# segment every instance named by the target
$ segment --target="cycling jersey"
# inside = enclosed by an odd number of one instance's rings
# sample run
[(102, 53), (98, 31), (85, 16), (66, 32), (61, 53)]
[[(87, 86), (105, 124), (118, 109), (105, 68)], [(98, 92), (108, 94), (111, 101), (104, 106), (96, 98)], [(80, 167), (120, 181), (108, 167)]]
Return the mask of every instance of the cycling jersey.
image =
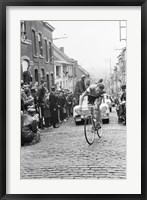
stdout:
[(86, 92), (88, 96), (88, 103), (93, 104), (94, 104), (95, 100), (99, 98), (100, 97), (102, 97), (102, 94), (106, 92), (102, 91), (99, 92), (95, 89), (97, 88), (97, 84), (93, 84), (89, 86), (86, 90)]

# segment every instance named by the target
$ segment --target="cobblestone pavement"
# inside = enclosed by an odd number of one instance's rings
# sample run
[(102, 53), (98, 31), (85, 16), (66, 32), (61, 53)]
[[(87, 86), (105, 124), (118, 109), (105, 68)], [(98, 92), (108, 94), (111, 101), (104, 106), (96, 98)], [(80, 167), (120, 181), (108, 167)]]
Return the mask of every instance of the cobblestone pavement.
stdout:
[(103, 137), (101, 138), (96, 137), (95, 141), (92, 145), (88, 145), (86, 141), (84, 136), (83, 125), (76, 126), (72, 117), (68, 121), (63, 123), (59, 128), (52, 130), (47, 129), (41, 133), (41, 140), (38, 144), (31, 146), (21, 147), (21, 179), (39, 179), (41, 178), (46, 179), (50, 178), (55, 179), (125, 179), (126, 177), (126, 126), (121, 125), (117, 123), (117, 119), (115, 109), (115, 107), (110, 115), (110, 124), (103, 124)]

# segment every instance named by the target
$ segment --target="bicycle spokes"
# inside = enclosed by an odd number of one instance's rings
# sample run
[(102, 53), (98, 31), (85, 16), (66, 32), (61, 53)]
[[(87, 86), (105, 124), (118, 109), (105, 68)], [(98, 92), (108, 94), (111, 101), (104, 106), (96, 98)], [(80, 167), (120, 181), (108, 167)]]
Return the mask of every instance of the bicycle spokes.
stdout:
[(93, 122), (91, 118), (87, 118), (86, 120), (85, 118), (85, 122), (84, 129), (86, 141), (89, 142), (87, 143), (91, 145), (94, 141), (95, 137), (95, 130)]

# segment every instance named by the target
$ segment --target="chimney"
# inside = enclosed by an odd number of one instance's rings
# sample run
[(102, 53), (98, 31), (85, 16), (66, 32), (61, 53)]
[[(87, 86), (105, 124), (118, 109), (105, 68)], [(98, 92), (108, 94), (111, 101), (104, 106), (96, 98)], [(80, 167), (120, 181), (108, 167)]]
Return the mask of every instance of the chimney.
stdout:
[(60, 47), (60, 49), (64, 54), (64, 47)]

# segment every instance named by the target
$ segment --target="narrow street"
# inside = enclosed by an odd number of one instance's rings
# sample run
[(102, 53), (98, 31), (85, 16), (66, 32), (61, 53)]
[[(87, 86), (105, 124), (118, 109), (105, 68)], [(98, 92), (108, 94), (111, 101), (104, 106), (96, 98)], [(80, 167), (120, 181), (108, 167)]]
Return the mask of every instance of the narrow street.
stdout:
[(101, 138), (96, 137), (93, 145), (88, 145), (85, 139), (83, 128), (83, 125), (75, 125), (73, 118), (68, 119), (67, 121), (63, 123), (60, 127), (53, 130), (45, 129), (41, 134), (41, 140), (38, 144), (31, 146), (21, 147), (21, 179), (39, 179), (41, 178), (46, 179), (50, 178), (57, 179), (119, 179), (126, 179), (126, 126), (121, 125), (117, 123), (117, 118), (115, 109), (114, 107), (111, 114), (110, 112), (110, 124), (103, 124), (103, 137)]

